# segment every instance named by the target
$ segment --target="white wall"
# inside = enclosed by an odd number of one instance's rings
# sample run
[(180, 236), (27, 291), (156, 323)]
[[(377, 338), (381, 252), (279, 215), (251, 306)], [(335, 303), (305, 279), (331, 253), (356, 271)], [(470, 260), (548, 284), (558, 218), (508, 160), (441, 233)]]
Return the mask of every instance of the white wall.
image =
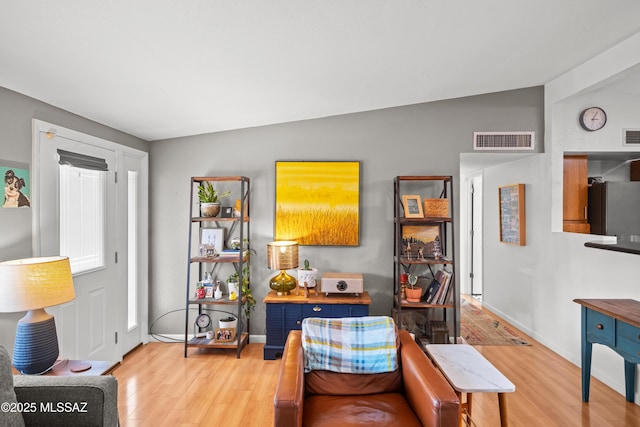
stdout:
[[(596, 236), (562, 232), (562, 156), (565, 151), (632, 151), (622, 146), (622, 128), (640, 128), (640, 99), (628, 91), (620, 91), (619, 86), (604, 84), (636, 70), (640, 60), (640, 34), (626, 41), (545, 86), (545, 154), (489, 168), (484, 171), (485, 217), (485, 289), (483, 304), (576, 365), (581, 365), (580, 346), (580, 306), (572, 301), (577, 298), (628, 298), (640, 300), (640, 256), (584, 247), (584, 242), (600, 239)], [(526, 183), (527, 247), (517, 247), (500, 244), (497, 240), (497, 186), (518, 182)], [(594, 345), (592, 374), (624, 395), (624, 372), (622, 358), (605, 346)], [(581, 110), (594, 105), (603, 106), (609, 117), (606, 127), (599, 132), (587, 133), (579, 127), (577, 119)], [(640, 402), (640, 394), (636, 385), (636, 402)]]

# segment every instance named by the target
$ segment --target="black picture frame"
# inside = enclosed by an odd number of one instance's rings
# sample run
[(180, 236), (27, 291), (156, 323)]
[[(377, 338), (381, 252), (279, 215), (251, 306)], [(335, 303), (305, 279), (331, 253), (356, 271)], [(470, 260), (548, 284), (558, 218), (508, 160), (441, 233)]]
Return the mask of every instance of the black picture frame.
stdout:
[(221, 217), (224, 218), (232, 218), (233, 216), (233, 207), (229, 206), (226, 206), (221, 208)]

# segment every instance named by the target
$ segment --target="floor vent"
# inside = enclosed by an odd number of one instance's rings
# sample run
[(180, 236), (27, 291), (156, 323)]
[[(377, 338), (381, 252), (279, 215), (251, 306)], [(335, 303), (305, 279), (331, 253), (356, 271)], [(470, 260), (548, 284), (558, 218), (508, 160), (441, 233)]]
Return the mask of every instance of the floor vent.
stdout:
[(625, 129), (624, 132), (624, 138), (623, 145), (638, 146), (640, 146), (640, 129)]
[(495, 151), (506, 150), (526, 150), (530, 151), (534, 150), (534, 132), (474, 132), (474, 150), (482, 150), (487, 151), (491, 150)]

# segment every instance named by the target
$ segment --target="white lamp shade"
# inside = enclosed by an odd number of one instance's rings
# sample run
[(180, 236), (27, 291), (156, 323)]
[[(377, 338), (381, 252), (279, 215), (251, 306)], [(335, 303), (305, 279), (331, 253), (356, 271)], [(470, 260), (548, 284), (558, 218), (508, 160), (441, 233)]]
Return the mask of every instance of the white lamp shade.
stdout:
[(285, 270), (297, 268), (299, 264), (298, 243), (294, 241), (276, 241), (267, 244), (267, 256), (268, 268), (276, 270)]
[(0, 262), (0, 312), (16, 312), (33, 310), (58, 305), (73, 300), (75, 296), (73, 281), (68, 257), (39, 257)]

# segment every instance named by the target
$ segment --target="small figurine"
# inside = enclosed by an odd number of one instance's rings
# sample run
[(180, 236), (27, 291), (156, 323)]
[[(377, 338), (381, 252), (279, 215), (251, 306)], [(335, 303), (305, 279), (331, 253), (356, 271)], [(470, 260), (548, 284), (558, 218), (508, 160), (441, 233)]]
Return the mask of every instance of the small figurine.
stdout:
[(439, 259), (442, 254), (442, 248), (439, 236), (436, 236), (433, 242), (433, 254), (435, 258), (435, 259)]
[(196, 298), (199, 299), (205, 298), (206, 291), (202, 283), (203, 282), (198, 282), (198, 283), (196, 287)]
[(223, 298), (222, 297), (221, 282), (220, 280), (216, 280), (215, 288), (214, 293), (214, 299), (218, 300)]

